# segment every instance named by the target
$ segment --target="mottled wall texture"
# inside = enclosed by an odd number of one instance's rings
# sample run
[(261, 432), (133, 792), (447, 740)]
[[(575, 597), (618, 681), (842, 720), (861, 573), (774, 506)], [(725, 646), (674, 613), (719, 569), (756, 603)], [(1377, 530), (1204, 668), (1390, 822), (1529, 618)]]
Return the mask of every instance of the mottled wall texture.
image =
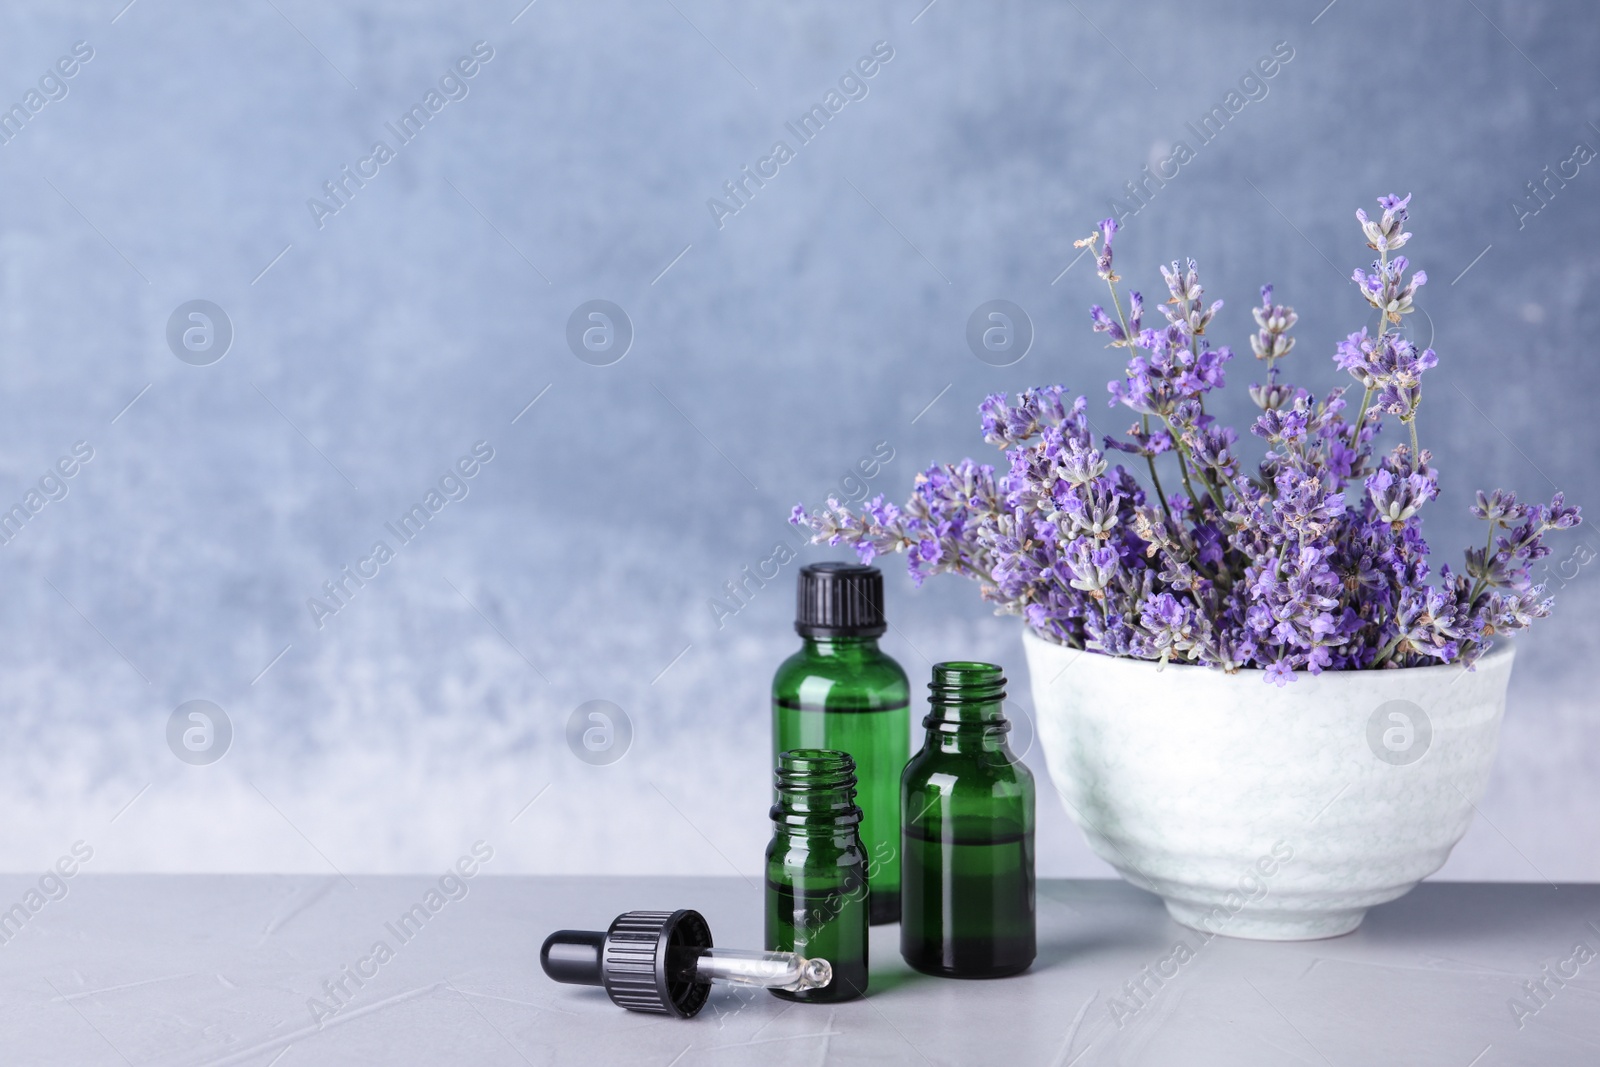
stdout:
[[(785, 519), (796, 500), (905, 490), (926, 463), (985, 453), (974, 412), (985, 393), (1061, 381), (1102, 403), (1119, 363), (1087, 325), (1102, 286), (1072, 244), (1106, 213), (1122, 215), (1118, 267), (1149, 292), (1161, 261), (1193, 255), (1225, 306), (1211, 333), (1244, 350), (1259, 284), (1300, 310), (1293, 375), (1320, 390), (1338, 383), (1333, 343), (1369, 319), (1348, 275), (1369, 259), (1352, 214), (1385, 192), (1413, 193), (1410, 257), (1431, 276), (1410, 329), (1439, 350), (1419, 425), (1444, 474), (1429, 536), (1444, 559), (1480, 535), (1465, 506), (1480, 485), (1599, 503), (1600, 12), (1578, 0), (1386, 0), (750, 3), (703, 0), (416, 2), (100, 0), (7, 3), (0, 19), (0, 506), (11, 509), (0, 547), (0, 867), (39, 870), (83, 839), (95, 869), (377, 871), (438, 869), (482, 837), (502, 871), (753, 872), (767, 834), (767, 680), (790, 648), (794, 572), (840, 551), (799, 546)], [(1583, 565), (1600, 539), (1588, 529), (1557, 543), (1558, 612), (1522, 641), (1497, 772), (1444, 878), (1600, 879), (1600, 725), (1596, 713), (1600, 565)], [(886, 560), (892, 651), (920, 683), (937, 658), (993, 657), (1011, 673), (1020, 744), (1032, 733), (1019, 630), (954, 578), (914, 589), (899, 560)], [(1023, 358), (978, 358), (968, 343), (968, 317), (991, 299), (1020, 307), (1032, 336)], [(1105, 874), (1046, 787), (1040, 791), (1043, 873)], [(1234, 419), (1253, 367), (1235, 364)]]

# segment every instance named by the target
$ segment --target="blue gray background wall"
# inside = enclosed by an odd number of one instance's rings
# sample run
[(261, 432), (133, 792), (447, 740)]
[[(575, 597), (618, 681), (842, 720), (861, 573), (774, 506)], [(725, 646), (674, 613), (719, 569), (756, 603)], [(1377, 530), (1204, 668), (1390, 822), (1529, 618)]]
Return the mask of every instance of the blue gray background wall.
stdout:
[[(1086, 326), (1100, 284), (1072, 246), (1135, 180), (1189, 142), (1195, 157), (1129, 209), (1118, 251), (1124, 275), (1149, 291), (1161, 261), (1193, 254), (1226, 305), (1213, 332), (1243, 348), (1257, 285), (1270, 281), (1302, 314), (1291, 369), (1306, 385), (1333, 386), (1332, 343), (1366, 319), (1348, 273), (1367, 259), (1351, 214), (1381, 192), (1414, 192), (1412, 258), (1430, 272), (1417, 322), (1441, 353), (1420, 421), (1445, 477), (1429, 529), (1444, 559), (1478, 536), (1464, 510), (1474, 488), (1496, 485), (1596, 502), (1599, 172), (1591, 162), (1535, 200), (1526, 187), (1600, 141), (1600, 21), (1586, 3), (1468, 0), (1398, 7), (1373, 0), (1246, 2), (746, 4), (705, 1), (437, 3), (10, 3), (0, 15), (0, 100), (18, 103), (81, 40), (94, 52), (0, 147), (0, 499), (9, 508), (80, 440), (94, 455), (0, 552), (0, 867), (38, 868), (84, 837), (102, 869), (412, 870), (440, 867), (481, 836), (503, 871), (754, 871), (766, 833), (766, 681), (791, 646), (793, 563), (739, 604), (723, 588), (789, 543), (788, 507), (822, 498), (883, 441), (893, 453), (870, 487), (899, 496), (923, 464), (982, 452), (973, 411), (984, 393), (1062, 381), (1100, 401), (1117, 362)], [(1600, 878), (1600, 732), (1593, 701), (1600, 581), (1575, 564), (1556, 613), (1524, 642), (1495, 780), (1446, 877)], [(991, 656), (1009, 667), (1018, 717), (1030, 710), (1017, 630), (952, 579), (916, 590), (890, 560), (891, 648), (917, 680), (941, 656)], [(494, 458), (320, 628), (306, 603), (369, 550), (478, 441)], [(976, 359), (964, 339), (969, 313), (995, 297), (1023, 306), (1037, 335), (1024, 360), (998, 368)], [(178, 762), (165, 741), (173, 708), (197, 698), (222, 706), (235, 730), (226, 758), (203, 768)], [(174, 308), (198, 298), (220, 305), (234, 328), (227, 356), (205, 367), (176, 359), (165, 334)], [(593, 298), (622, 306), (635, 332), (625, 359), (595, 367), (568, 350), (567, 318)], [(578, 760), (565, 739), (572, 710), (597, 698), (624, 708), (634, 732), (625, 757), (602, 767)], [(893, 55), (806, 145), (786, 131), (880, 41)], [(1039, 860), (1045, 873), (1105, 873), (1044, 790)], [(407, 144), (387, 131), (481, 40), (493, 54)], [(1293, 55), (1206, 145), (1187, 131), (1281, 41)], [(781, 139), (795, 154), (732, 215), (707, 206)], [(395, 155), (337, 201), (323, 190), (383, 139)]]

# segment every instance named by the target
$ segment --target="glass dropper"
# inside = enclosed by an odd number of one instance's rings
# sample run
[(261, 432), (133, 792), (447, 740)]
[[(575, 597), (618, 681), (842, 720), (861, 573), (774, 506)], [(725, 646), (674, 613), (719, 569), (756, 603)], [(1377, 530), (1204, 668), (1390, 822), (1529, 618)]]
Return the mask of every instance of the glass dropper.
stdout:
[(699, 912), (685, 909), (673, 912), (635, 911), (618, 916), (607, 931), (558, 930), (547, 938), (540, 953), (542, 968), (551, 979), (563, 983), (603, 987), (614, 1003), (630, 1010), (692, 1017), (706, 1004), (712, 982), (798, 992), (827, 986), (833, 979), (833, 967), (827, 959), (809, 958), (790, 952), (713, 948), (709, 927)]
[(803, 991), (827, 986), (832, 981), (832, 966), (826, 959), (805, 957), (789, 952), (749, 950), (720, 948), (699, 949), (695, 961), (695, 973), (698, 980), (791, 991)]

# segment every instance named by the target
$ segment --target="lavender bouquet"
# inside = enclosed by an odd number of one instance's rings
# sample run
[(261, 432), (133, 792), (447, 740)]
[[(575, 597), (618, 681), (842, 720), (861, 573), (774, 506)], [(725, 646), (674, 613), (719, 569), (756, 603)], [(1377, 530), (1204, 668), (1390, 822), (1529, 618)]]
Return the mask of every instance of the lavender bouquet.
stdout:
[[(1420, 351), (1397, 329), (1427, 276), (1395, 252), (1409, 242), (1407, 198), (1385, 196), (1379, 218), (1355, 214), (1378, 261), (1353, 279), (1377, 314), (1376, 334), (1364, 328), (1337, 345), (1335, 360), (1363, 389), (1352, 419), (1343, 387), (1319, 398), (1280, 379), (1279, 362), (1293, 350), (1296, 313), (1263, 287), (1250, 346), (1267, 379), (1248, 391), (1261, 412), (1249, 429), (1266, 447), (1254, 472), (1246, 472), (1237, 433), (1205, 413), (1206, 394), (1222, 387), (1231, 349), (1211, 346), (1205, 331), (1223, 302), (1205, 303), (1194, 261), (1161, 268), (1168, 293), (1158, 324), (1146, 325), (1143, 295), (1119, 296), (1113, 262), (1114, 219), (1077, 245), (1095, 250), (1098, 273), (1110, 288), (1110, 308), (1091, 307), (1093, 329), (1130, 354), (1123, 379), (1108, 383), (1112, 402), (1138, 414), (1126, 435), (1095, 445), (1082, 395), (1068, 403), (1060, 385), (988, 397), (979, 408), (985, 440), (1006, 451), (1008, 471), (968, 460), (927, 469), (903, 508), (878, 497), (857, 514), (833, 497), (811, 514), (796, 505), (790, 521), (809, 530), (813, 543), (850, 544), (866, 563), (882, 552), (906, 552), (913, 580), (948, 571), (977, 579), (999, 613), (1020, 615), (1043, 639), (1110, 655), (1207, 665), (1222, 669), (1265, 668), (1265, 679), (1283, 686), (1297, 673), (1475, 662), (1498, 634), (1514, 633), (1549, 613), (1552, 601), (1530, 577), (1530, 564), (1548, 554), (1544, 534), (1580, 524), (1580, 511), (1557, 494), (1548, 505), (1519, 503), (1513, 493), (1479, 493), (1470, 510), (1488, 526), (1485, 547), (1468, 549), (1461, 572), (1444, 565), (1433, 585), (1419, 510), (1439, 492), (1430, 453), (1417, 444), (1422, 375), (1438, 363), (1432, 348)], [(1380, 457), (1374, 448), (1386, 415), (1397, 419), (1410, 438)], [(1124, 467), (1107, 463), (1111, 450), (1142, 460), (1149, 491)]]

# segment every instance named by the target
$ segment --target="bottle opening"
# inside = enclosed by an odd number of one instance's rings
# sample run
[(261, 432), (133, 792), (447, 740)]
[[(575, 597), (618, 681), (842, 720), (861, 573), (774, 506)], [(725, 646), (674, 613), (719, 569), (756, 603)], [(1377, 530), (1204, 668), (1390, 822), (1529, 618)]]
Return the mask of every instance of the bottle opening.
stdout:
[(854, 760), (845, 752), (822, 749), (797, 749), (781, 752), (775, 778), (777, 802), (769, 812), (774, 821), (793, 827), (810, 827), (817, 829), (859, 824), (862, 814), (855, 800), (856, 775)]
[(1006, 696), (1006, 680), (1000, 667), (993, 664), (971, 661), (948, 661), (936, 664), (933, 669), (933, 679), (929, 686), (931, 702), (938, 704), (981, 702), (999, 702)]
[(845, 752), (827, 749), (795, 749), (780, 753), (776, 776), (776, 782), (780, 792), (795, 793), (847, 788), (853, 791), (857, 780), (854, 760)]

